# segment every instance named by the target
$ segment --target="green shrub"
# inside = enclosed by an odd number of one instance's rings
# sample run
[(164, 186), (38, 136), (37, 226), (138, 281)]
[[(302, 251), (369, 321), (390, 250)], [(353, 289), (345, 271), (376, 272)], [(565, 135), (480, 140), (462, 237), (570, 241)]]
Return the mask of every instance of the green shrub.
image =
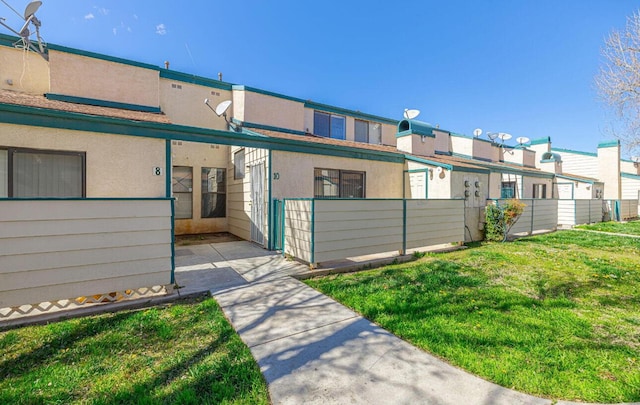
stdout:
[(521, 216), (526, 206), (521, 200), (511, 199), (501, 204), (497, 202), (486, 207), (485, 214), (485, 226), (484, 230), (485, 234), (485, 240), (492, 241), (500, 241), (504, 242), (507, 238), (509, 231)]

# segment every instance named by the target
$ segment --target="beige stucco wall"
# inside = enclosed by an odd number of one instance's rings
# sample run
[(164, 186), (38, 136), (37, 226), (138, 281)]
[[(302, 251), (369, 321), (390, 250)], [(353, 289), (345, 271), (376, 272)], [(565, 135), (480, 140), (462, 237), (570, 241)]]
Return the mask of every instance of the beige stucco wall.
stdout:
[(50, 93), (132, 104), (155, 107), (159, 106), (159, 71), (67, 53), (49, 50), (51, 84)]
[(455, 136), (451, 136), (451, 143), (452, 151), (456, 153), (461, 154), (468, 156), (473, 156), (473, 139), (464, 137)]
[[(159, 92), (161, 110), (168, 116), (172, 123), (182, 125), (201, 127), (223, 130), (227, 129), (227, 125), (223, 117), (218, 117), (204, 102), (205, 99), (209, 99), (209, 104), (214, 110), (220, 102), (227, 100), (231, 100), (231, 92), (215, 88), (181, 82), (162, 78), (159, 82), (160, 94)], [(227, 112), (228, 119), (234, 116), (233, 111), (234, 107), (233, 103)]]
[(500, 161), (500, 148), (488, 141), (482, 139), (474, 138), (473, 141), (473, 148), (472, 157), (476, 158), (493, 161)]
[(397, 149), (404, 152), (415, 155), (422, 156), (433, 156), (434, 152), (435, 138), (427, 136), (422, 136), (415, 134), (411, 134), (413, 135), (408, 135), (397, 138)]
[(552, 189), (553, 179), (542, 178), (538, 177), (533, 177), (523, 176), (524, 186), (524, 195), (520, 196), (520, 198), (533, 198), (533, 184), (546, 184), (546, 198), (548, 199), (552, 198)]
[(382, 144), (384, 145), (395, 146), (396, 144), (396, 139), (397, 127), (396, 125), (382, 124)]
[(272, 171), (274, 178), (272, 182), (273, 198), (309, 198), (314, 197), (314, 169), (318, 168), (362, 171), (366, 172), (366, 198), (402, 198), (402, 192), (403, 164), (399, 163), (381, 162), (369, 160), (307, 154), (293, 152), (273, 151), (272, 160)]
[[(0, 124), (0, 146), (54, 150), (86, 152), (86, 197), (165, 197), (165, 140), (69, 130), (7, 124)], [(154, 167), (162, 167), (162, 175), (158, 176), (154, 175)]]
[(434, 146), (436, 151), (448, 153), (453, 151), (452, 148), (451, 137), (449, 133), (444, 131), (434, 130), (433, 132), (435, 135), (435, 142)]
[(304, 130), (304, 104), (300, 102), (278, 97), (271, 96), (244, 90), (233, 90), (233, 100), (235, 105), (234, 114), (234, 118), (243, 121), (282, 128), (297, 130)]
[(622, 185), (622, 199), (640, 199), (640, 179), (635, 179), (631, 178), (623, 177), (621, 181)]
[(621, 161), (621, 172), (626, 173), (640, 175), (640, 163), (636, 163), (627, 161)]
[(607, 199), (621, 199), (621, 195), (620, 160), (620, 146), (613, 147), (608, 147), (598, 148), (597, 164), (598, 172), (597, 178), (601, 181), (605, 183), (604, 198)]
[[(193, 189), (192, 196), (193, 200), (192, 211), (192, 219), (176, 219), (175, 224), (175, 234), (188, 234), (209, 233), (227, 231), (228, 227), (228, 218), (201, 218), (201, 170), (203, 167), (216, 168), (226, 168), (228, 177), (228, 162), (229, 146), (178, 141), (172, 141), (172, 166), (183, 166), (192, 167), (193, 179)], [(227, 213), (229, 209), (227, 198)], [(227, 194), (229, 187), (227, 183)]]
[(0, 89), (4, 89), (8, 90), (33, 94), (43, 94), (49, 92), (49, 63), (39, 55), (33, 52), (27, 52), (14, 48), (0, 46)]

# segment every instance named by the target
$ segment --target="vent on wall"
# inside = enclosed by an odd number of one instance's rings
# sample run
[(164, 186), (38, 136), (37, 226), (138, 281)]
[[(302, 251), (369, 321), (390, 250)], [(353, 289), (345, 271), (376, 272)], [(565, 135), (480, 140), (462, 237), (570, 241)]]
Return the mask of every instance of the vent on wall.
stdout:
[(182, 141), (172, 141), (172, 145), (178, 145), (178, 146), (182, 145)]
[(172, 88), (177, 89), (182, 89), (182, 85), (178, 84), (172, 83)]
[(220, 96), (220, 93), (219, 92), (211, 91), (211, 95), (216, 96)]

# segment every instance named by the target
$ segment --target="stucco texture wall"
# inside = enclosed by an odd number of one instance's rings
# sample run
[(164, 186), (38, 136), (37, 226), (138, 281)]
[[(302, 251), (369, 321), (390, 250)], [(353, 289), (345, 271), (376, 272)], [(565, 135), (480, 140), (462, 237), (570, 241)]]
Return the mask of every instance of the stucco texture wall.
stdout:
[(49, 92), (49, 63), (39, 55), (33, 52), (27, 52), (18, 49), (0, 46), (0, 89), (23, 92), (31, 94), (43, 94)]
[[(168, 116), (172, 123), (176, 124), (223, 130), (227, 129), (227, 125), (223, 117), (218, 117), (204, 102), (205, 98), (209, 100), (209, 104), (214, 110), (220, 102), (227, 100), (231, 100), (231, 92), (219, 89), (176, 81), (165, 79), (160, 79), (160, 106), (162, 111)], [(229, 118), (233, 116), (233, 110), (234, 106), (233, 103), (227, 112)]]

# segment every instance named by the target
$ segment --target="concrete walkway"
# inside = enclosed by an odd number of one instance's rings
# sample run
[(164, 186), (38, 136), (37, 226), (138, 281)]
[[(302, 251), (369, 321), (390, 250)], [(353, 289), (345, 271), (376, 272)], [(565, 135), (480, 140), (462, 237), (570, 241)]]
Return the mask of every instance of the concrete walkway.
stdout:
[(278, 404), (537, 404), (567, 403), (537, 398), (497, 386), (454, 367), (414, 347), (363, 318), (349, 309), (291, 277), (308, 272), (308, 268), (246, 242), (230, 242), (176, 249), (176, 280), (186, 288), (206, 288), (210, 290), (243, 340), (249, 347), (268, 383), (272, 402)]

